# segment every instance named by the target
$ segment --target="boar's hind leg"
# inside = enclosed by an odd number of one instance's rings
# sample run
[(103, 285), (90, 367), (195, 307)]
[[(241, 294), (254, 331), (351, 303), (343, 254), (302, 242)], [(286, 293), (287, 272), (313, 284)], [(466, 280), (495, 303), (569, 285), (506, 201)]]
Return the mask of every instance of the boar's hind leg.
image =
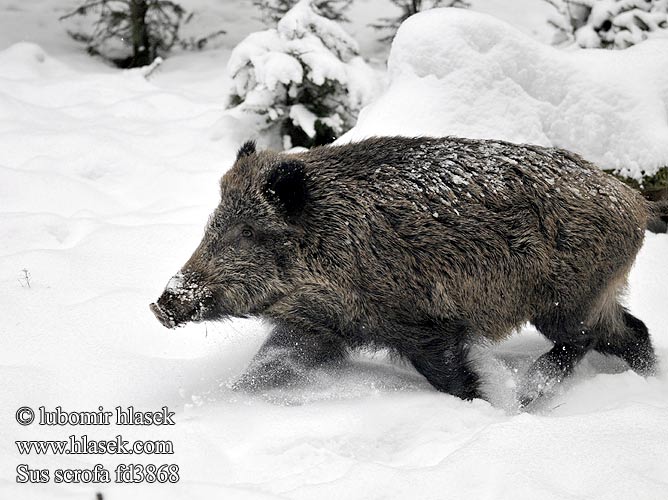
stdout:
[(610, 331), (603, 331), (595, 347), (596, 350), (604, 354), (615, 355), (625, 360), (631, 369), (644, 376), (649, 376), (655, 374), (656, 364), (656, 359), (647, 328), (641, 320), (632, 315), (621, 306), (618, 306), (618, 313), (621, 320), (613, 323), (616, 328), (609, 328)]
[(444, 327), (429, 329), (422, 327), (414, 327), (402, 328), (405, 338), (414, 339), (409, 343), (404, 343), (399, 349), (400, 353), (409, 359), (417, 371), (426, 378), (428, 382), (438, 390), (468, 400), (481, 397), (479, 391), (479, 376), (474, 372), (468, 359), (469, 349), (467, 341), (468, 337), (466, 327), (453, 323)]
[(524, 408), (539, 397), (550, 395), (560, 381), (570, 374), (575, 366), (589, 350), (594, 349), (604, 354), (618, 356), (628, 363), (631, 369), (644, 376), (652, 375), (655, 371), (656, 359), (646, 326), (643, 322), (626, 311), (615, 299), (611, 299), (598, 313), (596, 322), (591, 328), (585, 327), (583, 321), (576, 324), (562, 321), (563, 317), (579, 317), (578, 313), (556, 315), (549, 321), (538, 320), (534, 323), (538, 330), (555, 343), (553, 348), (537, 360), (529, 370), (520, 388), (520, 405)]
[(234, 389), (241, 390), (259, 390), (282, 386), (289, 386), (304, 380), (308, 374), (308, 370), (316, 366), (343, 360), (346, 356), (347, 350), (342, 340), (333, 334), (324, 332), (312, 333), (304, 332), (285, 324), (279, 324), (274, 329), (253, 359), (246, 371), (234, 384)]

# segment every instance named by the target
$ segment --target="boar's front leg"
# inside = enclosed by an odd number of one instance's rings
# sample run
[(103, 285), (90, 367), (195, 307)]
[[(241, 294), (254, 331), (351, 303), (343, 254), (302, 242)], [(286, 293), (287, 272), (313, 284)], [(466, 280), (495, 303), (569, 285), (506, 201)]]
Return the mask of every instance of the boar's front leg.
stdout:
[(293, 385), (306, 379), (310, 369), (320, 365), (339, 362), (345, 358), (347, 350), (342, 339), (334, 334), (325, 331), (313, 332), (307, 332), (287, 324), (277, 324), (250, 364), (246, 371), (233, 385), (233, 389), (250, 391), (270, 389), (276, 387)]
[(589, 349), (589, 347), (580, 343), (556, 343), (551, 350), (539, 357), (529, 369), (520, 385), (518, 393), (519, 405), (522, 410), (529, 407), (536, 401), (552, 396), (563, 379), (570, 375), (576, 365), (584, 356)]
[(518, 390), (518, 401), (521, 409), (529, 409), (536, 402), (547, 399), (555, 394), (562, 381), (572, 373), (575, 367), (586, 354), (590, 350), (595, 346), (596, 338), (600, 335), (597, 328), (591, 328), (576, 319), (585, 315), (576, 311), (560, 314), (556, 313), (546, 318), (536, 318), (533, 323), (541, 333), (554, 343), (552, 349), (539, 357), (529, 369), (520, 384)]

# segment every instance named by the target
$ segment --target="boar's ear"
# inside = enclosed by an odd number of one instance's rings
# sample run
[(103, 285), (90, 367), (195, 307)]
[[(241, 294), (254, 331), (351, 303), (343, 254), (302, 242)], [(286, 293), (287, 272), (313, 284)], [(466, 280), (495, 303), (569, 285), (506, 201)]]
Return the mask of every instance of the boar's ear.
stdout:
[(250, 156), (256, 152), (256, 143), (252, 140), (248, 140), (240, 147), (237, 153), (237, 160), (241, 159), (239, 158)]
[(305, 168), (303, 163), (295, 160), (284, 161), (273, 167), (269, 173), (265, 187), (265, 194), (270, 202), (277, 203), (284, 212), (289, 216), (295, 216), (300, 214), (305, 206), (307, 197)]

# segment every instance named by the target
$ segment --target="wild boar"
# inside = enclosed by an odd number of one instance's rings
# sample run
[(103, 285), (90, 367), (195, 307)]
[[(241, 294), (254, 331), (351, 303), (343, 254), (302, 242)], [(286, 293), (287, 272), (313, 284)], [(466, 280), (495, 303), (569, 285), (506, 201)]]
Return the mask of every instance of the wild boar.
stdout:
[(210, 218), (202, 242), (151, 308), (163, 325), (172, 328), (191, 321), (214, 320), (231, 316), (257, 316), (272, 322), (273, 330), (238, 385), (254, 389), (292, 381), (314, 365), (341, 362), (350, 350), (364, 346), (387, 348), (410, 362), (436, 389), (467, 399), (481, 396), (479, 378), (468, 356), (471, 344), (484, 340), (499, 341), (529, 321), (555, 345), (537, 360), (527, 374), (519, 395), (522, 406), (551, 391), (590, 349), (623, 358), (633, 370), (646, 376), (654, 372), (656, 360), (646, 326), (619, 303), (619, 296), (644, 237), (646, 225), (656, 209), (638, 193), (575, 154), (564, 150), (487, 139), (379, 137), (343, 145), (319, 147), (295, 154), (257, 151), (253, 142), (244, 143), (232, 168), (221, 178), (221, 201)]

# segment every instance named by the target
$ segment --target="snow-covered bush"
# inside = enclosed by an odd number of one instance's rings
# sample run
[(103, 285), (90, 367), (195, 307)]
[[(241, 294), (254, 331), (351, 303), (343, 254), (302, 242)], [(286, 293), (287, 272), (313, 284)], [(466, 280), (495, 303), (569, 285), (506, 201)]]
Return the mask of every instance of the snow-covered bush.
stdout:
[(453, 7), (466, 8), (471, 5), (465, 0), (389, 0), (399, 9), (399, 13), (393, 17), (385, 17), (380, 19), (378, 23), (372, 24), (372, 27), (388, 33), (381, 38), (382, 41), (390, 41), (394, 36), (397, 30), (402, 23), (411, 16), (419, 12), (435, 8), (444, 7)]
[(652, 33), (663, 32), (668, 37), (668, 0), (546, 0), (556, 8), (558, 14), (549, 21), (557, 30), (554, 41), (556, 45), (574, 41), (583, 48), (608, 48), (623, 49), (643, 41)]
[(308, 0), (302, 0), (283, 17), (276, 28), (251, 34), (234, 49), (228, 63), (228, 69), (234, 80), (234, 86), (227, 114), (246, 122), (251, 121), (256, 132), (265, 132), (281, 140), (283, 147), (319, 145), (330, 142), (354, 125), (359, 110), (373, 95), (377, 78), (375, 73), (358, 54), (358, 45), (338, 24), (315, 13)]
[[(261, 12), (263, 22), (273, 27), (299, 0), (253, 0), (253, 5), (257, 7)], [(311, 5), (316, 13), (328, 19), (339, 21), (348, 21), (343, 12), (350, 6), (352, 0), (311, 0)]]

